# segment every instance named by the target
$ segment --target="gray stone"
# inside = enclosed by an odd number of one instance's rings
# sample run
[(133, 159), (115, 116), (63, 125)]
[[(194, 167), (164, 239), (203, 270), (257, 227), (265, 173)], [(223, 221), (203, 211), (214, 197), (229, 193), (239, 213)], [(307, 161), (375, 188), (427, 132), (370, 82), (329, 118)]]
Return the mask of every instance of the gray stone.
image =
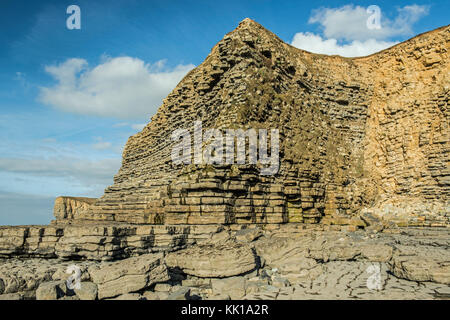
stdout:
[(96, 284), (91, 282), (81, 282), (81, 286), (80, 289), (74, 289), (75, 294), (81, 299), (79, 300), (96, 300), (97, 298), (98, 293), (98, 289)]
[(1, 294), (0, 296), (0, 300), (23, 300), (23, 295), (18, 293), (10, 293), (8, 294)]
[(155, 283), (162, 282), (169, 280), (167, 268), (162, 262), (162, 254), (147, 254), (107, 264), (99, 268), (95, 268), (89, 269), (93, 282), (98, 285), (98, 299), (109, 298), (138, 291), (147, 287)]
[(212, 278), (227, 277), (243, 274), (256, 269), (256, 261), (253, 252), (249, 246), (231, 243), (220, 245), (200, 245), (168, 254), (165, 260), (169, 268), (180, 268), (185, 274), (201, 277), (208, 277)]
[(230, 296), (232, 300), (241, 299), (246, 293), (246, 279), (243, 277), (230, 277), (232, 278), (218, 279), (212, 279), (211, 283), (213, 294), (216, 295), (226, 294)]
[(274, 279), (272, 281), (272, 285), (279, 288), (282, 288), (290, 286), (290, 283), (288, 279), (280, 277), (274, 277)]
[(36, 299), (39, 300), (56, 300), (59, 298), (64, 296), (64, 294), (66, 286), (65, 282), (57, 281), (51, 281), (53, 282), (49, 282), (41, 283), (39, 286), (36, 291)]
[(141, 294), (137, 293), (127, 293), (114, 298), (108, 299), (109, 300), (143, 300), (143, 296)]
[(191, 289), (186, 287), (183, 287), (172, 293), (168, 296), (167, 300), (188, 300), (190, 296)]

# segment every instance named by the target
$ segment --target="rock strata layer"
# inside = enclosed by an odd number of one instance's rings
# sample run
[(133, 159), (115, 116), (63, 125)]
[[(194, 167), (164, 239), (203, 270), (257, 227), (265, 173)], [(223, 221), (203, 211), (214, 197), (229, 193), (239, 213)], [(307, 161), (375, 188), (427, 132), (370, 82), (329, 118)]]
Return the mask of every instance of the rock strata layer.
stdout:
[(190, 244), (207, 239), (214, 233), (220, 231), (223, 227), (219, 225), (204, 226), (182, 225), (171, 226), (155, 225), (132, 225), (124, 223), (109, 223), (103, 224), (97, 223), (85, 224), (38, 226), (28, 226), (0, 227), (0, 257), (9, 258), (14, 257), (59, 258), (69, 260), (77, 259), (98, 260), (113, 260), (153, 252), (172, 251), (185, 247)]
[[(303, 222), (352, 225), (361, 213), (368, 213), (401, 226), (448, 226), (450, 221), (449, 108), (450, 73), (449, 60), (450, 27), (446, 26), (423, 34), (373, 55), (359, 58), (346, 58), (314, 54), (292, 47), (254, 21), (247, 18), (213, 47), (205, 61), (187, 75), (166, 98), (147, 126), (129, 139), (124, 149), (122, 166), (103, 196), (97, 200), (67, 197), (58, 198), (55, 205), (56, 220), (98, 220), (150, 224), (238, 224)], [(187, 129), (192, 135), (195, 121), (201, 121), (203, 129), (278, 129), (280, 134), (279, 171), (274, 176), (261, 176), (259, 165), (248, 164), (196, 165), (175, 165), (171, 159), (172, 150), (179, 141), (172, 140), (172, 133), (177, 129)]]

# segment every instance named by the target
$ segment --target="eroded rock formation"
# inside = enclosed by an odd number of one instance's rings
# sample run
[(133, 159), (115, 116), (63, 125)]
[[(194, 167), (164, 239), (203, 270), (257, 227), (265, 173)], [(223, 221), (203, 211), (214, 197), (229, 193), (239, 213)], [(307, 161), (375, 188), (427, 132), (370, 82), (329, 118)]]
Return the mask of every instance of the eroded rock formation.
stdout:
[[(302, 222), (317, 223), (360, 224), (358, 217), (362, 210), (401, 225), (418, 226), (444, 226), (449, 224), (449, 95), (450, 85), (449, 48), (450, 30), (448, 26), (423, 34), (371, 56), (359, 58), (346, 58), (314, 54), (292, 47), (252, 20), (246, 19), (216, 45), (203, 63), (189, 73), (168, 96), (151, 121), (142, 131), (129, 138), (124, 150), (122, 167), (102, 197), (89, 206), (71, 204), (74, 200), (57, 200), (66, 204), (67, 212), (56, 210), (57, 219), (85, 219), (157, 224), (272, 223)], [(173, 165), (170, 153), (176, 142), (170, 138), (174, 130), (184, 128), (192, 131), (195, 121), (202, 121), (203, 128), (234, 129), (260, 128), (280, 130), (280, 168), (276, 176), (261, 176), (256, 165)]]

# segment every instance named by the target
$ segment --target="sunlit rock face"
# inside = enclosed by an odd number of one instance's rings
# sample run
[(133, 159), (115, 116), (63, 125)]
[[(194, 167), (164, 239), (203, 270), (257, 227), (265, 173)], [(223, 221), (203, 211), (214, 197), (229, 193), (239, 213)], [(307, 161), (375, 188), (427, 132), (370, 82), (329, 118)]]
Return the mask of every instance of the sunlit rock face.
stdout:
[[(449, 226), (449, 91), (450, 87), (449, 52), (450, 27), (446, 26), (421, 35), (368, 57), (352, 58), (314, 54), (292, 47), (252, 20), (245, 19), (213, 48), (203, 63), (189, 73), (164, 100), (158, 111), (142, 131), (129, 138), (124, 150), (122, 166), (103, 196), (95, 201), (59, 200), (57, 222), (75, 220), (102, 220), (143, 224), (274, 224), (294, 222), (334, 224), (360, 226), (367, 225), (367, 215), (403, 226)], [(171, 157), (172, 150), (180, 142), (172, 139), (172, 133), (178, 129), (187, 129), (194, 136), (195, 121), (201, 121), (203, 129), (277, 129), (279, 133), (279, 168), (274, 175), (261, 175), (261, 164), (174, 164)], [(63, 203), (73, 210), (67, 214), (60, 210)]]

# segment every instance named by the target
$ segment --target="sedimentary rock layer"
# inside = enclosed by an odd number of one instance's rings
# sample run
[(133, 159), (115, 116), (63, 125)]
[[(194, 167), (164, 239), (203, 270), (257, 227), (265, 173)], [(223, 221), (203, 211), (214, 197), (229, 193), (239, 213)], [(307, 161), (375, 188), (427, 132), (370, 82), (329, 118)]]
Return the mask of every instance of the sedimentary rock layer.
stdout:
[(26, 226), (0, 227), (0, 258), (10, 258), (14, 257), (29, 258), (59, 258), (69, 260), (77, 259), (100, 260), (114, 260), (147, 253), (177, 250), (195, 242), (209, 238), (210, 234), (215, 233), (222, 229), (220, 225), (206, 226), (192, 226), (132, 225), (121, 223), (111, 223), (103, 224), (93, 223), (88, 224), (37, 226)]
[[(446, 26), (421, 35), (368, 57), (352, 58), (314, 54), (292, 47), (252, 20), (247, 19), (215, 45), (203, 63), (189, 73), (167, 97), (150, 122), (142, 131), (129, 138), (124, 150), (122, 166), (103, 196), (92, 204), (73, 214), (57, 212), (57, 219), (87, 219), (157, 224), (272, 223), (303, 222), (347, 223), (364, 211), (395, 222), (400, 225), (420, 226), (445, 226), (449, 224), (449, 98), (450, 82), (449, 51), (450, 27)], [(170, 153), (177, 142), (171, 139), (172, 131), (182, 128), (193, 131), (195, 121), (201, 121), (204, 128), (233, 129), (278, 129), (280, 133), (280, 169), (275, 176), (261, 176), (257, 165), (173, 165)]]

